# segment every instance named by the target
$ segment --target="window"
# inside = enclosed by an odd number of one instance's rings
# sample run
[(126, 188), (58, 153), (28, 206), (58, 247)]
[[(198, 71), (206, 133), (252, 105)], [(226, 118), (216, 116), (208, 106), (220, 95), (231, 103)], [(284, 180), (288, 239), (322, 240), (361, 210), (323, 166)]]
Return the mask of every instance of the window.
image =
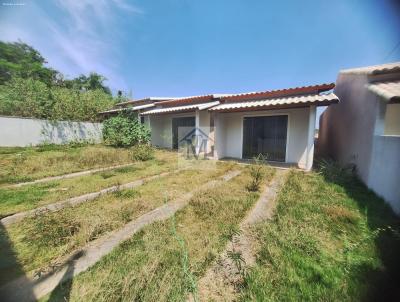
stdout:
[(387, 104), (386, 106), (385, 123), (384, 135), (400, 135), (400, 104)]

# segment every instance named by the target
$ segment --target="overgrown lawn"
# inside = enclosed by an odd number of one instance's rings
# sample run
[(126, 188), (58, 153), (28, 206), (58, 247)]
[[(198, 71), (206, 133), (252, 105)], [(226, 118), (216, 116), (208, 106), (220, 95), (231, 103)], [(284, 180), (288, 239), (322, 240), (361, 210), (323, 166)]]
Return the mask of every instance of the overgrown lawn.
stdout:
[(162, 222), (152, 224), (122, 244), (88, 271), (78, 276), (72, 281), (59, 287), (50, 295), (43, 299), (52, 301), (68, 299), (74, 301), (184, 301), (189, 293), (195, 291), (196, 280), (202, 276), (209, 265), (213, 262), (224, 247), (232, 232), (238, 225), (258, 197), (258, 192), (249, 192), (246, 188), (251, 180), (247, 168), (245, 173), (215, 188), (206, 190), (196, 194), (187, 207), (177, 213), (175, 218)]
[(66, 145), (59, 146), (53, 145), (44, 145), (38, 147), (14, 148), (0, 147), (0, 185), (36, 180), (44, 177), (60, 175), (85, 170), (133, 162), (129, 148), (114, 148), (101, 145), (74, 146)]
[[(31, 218), (27, 218), (19, 223), (13, 225), (6, 230), (1, 230), (0, 235), (4, 249), (0, 249), (0, 258), (14, 257), (17, 261), (8, 265), (0, 266), (0, 283), (9, 281), (22, 273), (21, 271), (29, 272), (46, 270), (65, 256), (90, 242), (111, 231), (119, 228), (141, 215), (161, 205), (167, 200), (172, 200), (194, 189), (208, 181), (224, 174), (235, 165), (231, 163), (218, 163), (213, 170), (185, 170), (154, 180), (134, 189), (120, 191), (102, 196), (92, 201), (87, 202), (74, 207), (68, 207), (56, 212), (41, 213)], [(12, 243), (13, 255), (5, 255), (7, 241)]]
[(261, 224), (256, 229), (257, 239), (261, 246), (256, 265), (245, 279), (241, 293), (241, 301), (358, 301), (363, 300), (378, 301), (391, 301), (394, 295), (400, 297), (398, 288), (400, 255), (399, 221), (385, 203), (349, 173), (329, 163), (318, 173), (291, 172), (287, 182), (279, 195), (276, 213), (272, 221)]
[(176, 157), (175, 153), (160, 150), (156, 152), (156, 158), (148, 161), (139, 161), (130, 166), (99, 172), (93, 174), (72, 178), (36, 184), (15, 188), (0, 188), (0, 218), (19, 212), (39, 207), (50, 203), (64, 200), (68, 198), (77, 196), (92, 192), (96, 192), (111, 186), (120, 185), (150, 176), (159, 174), (168, 171), (172, 171), (177, 168)]

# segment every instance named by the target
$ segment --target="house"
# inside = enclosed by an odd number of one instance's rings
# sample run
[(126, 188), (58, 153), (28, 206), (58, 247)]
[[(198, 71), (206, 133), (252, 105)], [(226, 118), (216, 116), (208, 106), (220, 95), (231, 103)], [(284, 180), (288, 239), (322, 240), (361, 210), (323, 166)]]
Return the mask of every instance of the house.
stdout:
[(340, 103), (329, 107), (322, 115), (320, 121), (320, 130), (318, 142), (318, 148), (323, 153), (330, 156), (343, 165), (353, 165), (362, 181), (370, 188), (387, 201), (399, 215), (400, 213), (400, 62), (388, 64), (344, 70), (340, 71), (334, 92), (340, 99)]
[[(131, 101), (129, 110), (138, 110), (142, 120), (151, 127), (151, 141), (153, 145), (165, 148), (177, 149), (179, 144), (179, 137), (185, 136), (191, 129), (198, 129), (197, 131), (208, 136), (210, 142), (207, 146), (207, 153), (216, 159), (228, 158), (243, 159), (249, 159), (261, 153), (265, 155), (269, 161), (292, 164), (308, 171), (313, 165), (316, 106), (325, 106), (339, 102), (335, 94), (327, 92), (333, 89), (334, 84), (322, 84), (311, 86), (259, 92), (238, 94), (215, 94), (178, 98), (159, 98)], [(179, 133), (179, 129), (186, 129), (184, 133)], [(143, 106), (148, 106), (144, 111)]]
[(150, 108), (155, 106), (155, 103), (162, 101), (169, 100), (171, 100), (171, 98), (159, 97), (150, 97), (145, 99), (137, 100), (132, 100), (124, 102), (117, 103), (115, 106), (116, 108), (105, 111), (99, 113), (103, 118), (107, 118), (113, 116), (114, 116), (126, 110), (128, 110), (137, 113), (140, 117), (140, 113)]

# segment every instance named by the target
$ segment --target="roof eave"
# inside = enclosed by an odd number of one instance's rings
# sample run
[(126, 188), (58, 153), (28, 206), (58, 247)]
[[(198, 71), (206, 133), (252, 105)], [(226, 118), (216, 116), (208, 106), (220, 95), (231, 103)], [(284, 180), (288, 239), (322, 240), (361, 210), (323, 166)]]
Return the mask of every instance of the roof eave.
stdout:
[(234, 95), (225, 97), (221, 97), (221, 101), (227, 101), (231, 102), (242, 101), (278, 98), (312, 94), (317, 94), (331, 90), (335, 87), (335, 83), (330, 83), (326, 84), (322, 84), (309, 86), (298, 87), (285, 89), (266, 91), (262, 92), (258, 92), (243, 94)]
[(227, 113), (228, 112), (237, 112), (258, 111), (274, 110), (285, 109), (289, 109), (304, 108), (312, 106), (317, 106), (315, 107), (324, 106), (330, 106), (328, 105), (339, 103), (338, 99), (334, 100), (329, 100), (317, 102), (298, 103), (294, 104), (274, 105), (262, 106), (258, 106), (242, 108), (219, 109), (215, 109), (211, 108), (208, 110), (215, 112)]
[(191, 112), (195, 113), (196, 109), (197, 108), (194, 108), (190, 109), (183, 109), (171, 111), (163, 112), (159, 112), (153, 113), (150, 111), (141, 112), (140, 115), (150, 115), (155, 116), (160, 115), (173, 114), (186, 113)]

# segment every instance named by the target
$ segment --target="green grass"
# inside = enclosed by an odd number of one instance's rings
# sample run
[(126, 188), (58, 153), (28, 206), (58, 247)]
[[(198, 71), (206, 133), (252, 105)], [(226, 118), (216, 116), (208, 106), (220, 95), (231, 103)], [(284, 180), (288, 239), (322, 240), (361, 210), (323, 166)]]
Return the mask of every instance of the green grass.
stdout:
[(133, 162), (131, 154), (129, 149), (107, 147), (102, 145), (95, 145), (79, 146), (75, 147), (67, 145), (56, 146), (51, 145), (49, 146), (45, 145), (40, 147), (12, 148), (0, 148), (0, 185), (3, 185), (34, 180), (46, 177), (60, 175), (90, 169)]
[[(105, 195), (95, 200), (73, 207), (68, 207), (58, 212), (50, 213), (42, 213), (31, 218), (27, 218), (21, 222), (12, 226), (5, 231), (0, 232), (3, 241), (11, 241), (14, 254), (18, 264), (5, 265), (0, 268), (0, 284), (5, 282), (21, 274), (21, 270), (34, 273), (48, 269), (52, 264), (56, 263), (65, 256), (110, 231), (120, 228), (128, 222), (164, 203), (165, 198), (172, 200), (208, 181), (224, 174), (234, 166), (232, 163), (218, 163), (215, 170), (187, 170), (151, 181), (135, 189), (118, 191), (114, 193)], [(3, 250), (0, 250), (0, 258), (4, 257)]]
[(136, 162), (131, 166), (96, 173), (79, 177), (24, 186), (17, 188), (0, 188), (0, 218), (10, 215), (14, 213), (32, 209), (41, 206), (54, 202), (60, 201), (72, 197), (98, 191), (105, 188), (134, 181), (138, 179), (154, 175), (168, 171), (173, 171), (177, 166), (175, 153), (163, 151), (157, 151), (155, 159), (143, 162)]
[(328, 164), (324, 166), (320, 173), (291, 172), (288, 181), (279, 195), (277, 209), (273, 221), (259, 225), (255, 230), (260, 247), (257, 264), (246, 277), (240, 294), (242, 301), (358, 301), (363, 300), (378, 301), (390, 301), (393, 294), (399, 295), (398, 284), (400, 268), (400, 251), (399, 222), (387, 205), (353, 176), (333, 165)]
[[(258, 193), (248, 191), (246, 187), (250, 181), (249, 172), (245, 173), (216, 188), (205, 190), (195, 195), (187, 207), (177, 213), (175, 219), (170, 219), (164, 222), (155, 223), (147, 227), (122, 244), (88, 271), (79, 275), (72, 281), (58, 287), (54, 292), (43, 299), (45, 301), (112, 301), (184, 301), (193, 287), (192, 278), (197, 279), (204, 274), (208, 266), (213, 262), (224, 247), (233, 228), (237, 226), (258, 197)], [(188, 264), (184, 261), (187, 255)], [(176, 234), (173, 232), (176, 225)], [(177, 236), (183, 241), (177, 240)], [(182, 248), (181, 242), (185, 243)]]

